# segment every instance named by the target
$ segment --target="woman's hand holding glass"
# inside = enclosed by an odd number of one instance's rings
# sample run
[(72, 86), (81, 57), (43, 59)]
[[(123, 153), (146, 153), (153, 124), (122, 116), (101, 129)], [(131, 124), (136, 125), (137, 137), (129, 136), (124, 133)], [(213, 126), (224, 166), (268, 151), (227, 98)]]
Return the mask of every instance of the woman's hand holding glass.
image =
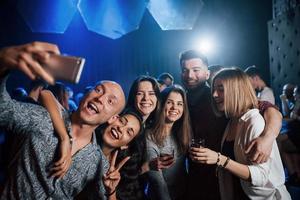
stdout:
[(158, 171), (162, 169), (166, 169), (172, 166), (175, 162), (174, 153), (174, 149), (171, 150), (171, 151), (167, 153), (161, 152), (159, 156), (160, 157), (158, 157), (154, 159), (149, 162), (149, 166), (151, 170), (155, 170)]
[(189, 151), (189, 156), (193, 162), (195, 162), (205, 164), (216, 164), (218, 160), (218, 153), (214, 151), (209, 149), (202, 146), (196, 146), (192, 144)]

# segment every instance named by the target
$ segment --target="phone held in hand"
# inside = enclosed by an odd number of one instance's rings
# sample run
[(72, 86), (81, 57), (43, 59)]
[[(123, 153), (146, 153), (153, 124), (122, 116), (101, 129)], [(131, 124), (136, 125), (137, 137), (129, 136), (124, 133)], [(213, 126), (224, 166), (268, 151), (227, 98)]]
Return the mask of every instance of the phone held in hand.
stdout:
[(42, 64), (43, 68), (55, 78), (55, 80), (60, 80), (67, 81), (71, 83), (78, 83), (80, 79), (84, 64), (85, 64), (85, 59), (80, 57), (68, 56), (63, 55), (51, 54), (50, 57), (47, 62), (46, 62)]

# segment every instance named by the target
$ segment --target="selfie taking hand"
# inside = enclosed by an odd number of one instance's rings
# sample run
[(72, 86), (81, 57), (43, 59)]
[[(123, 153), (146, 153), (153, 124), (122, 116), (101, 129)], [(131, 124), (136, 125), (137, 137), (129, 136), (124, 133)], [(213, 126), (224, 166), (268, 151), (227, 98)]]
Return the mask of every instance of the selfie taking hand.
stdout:
[(39, 77), (43, 79), (50, 84), (54, 84), (54, 78), (42, 68), (41, 63), (46, 63), (49, 58), (50, 54), (60, 54), (59, 50), (57, 46), (53, 44), (42, 42), (33, 42), (24, 45), (14, 46), (4, 48), (0, 50), (0, 76), (4, 75), (6, 71), (14, 69), (18, 69), (27, 75), (30, 79), (35, 79)]

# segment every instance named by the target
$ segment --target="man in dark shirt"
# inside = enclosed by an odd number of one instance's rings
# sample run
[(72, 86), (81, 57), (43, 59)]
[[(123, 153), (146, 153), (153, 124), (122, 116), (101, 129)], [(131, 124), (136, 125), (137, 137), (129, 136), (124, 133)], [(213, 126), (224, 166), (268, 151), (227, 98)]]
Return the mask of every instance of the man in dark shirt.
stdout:
[[(227, 121), (224, 116), (220, 117), (215, 116), (211, 106), (211, 96), (210, 89), (206, 82), (209, 78), (210, 74), (208, 68), (208, 60), (204, 55), (197, 51), (193, 50), (189, 50), (182, 53), (180, 57), (181, 75), (183, 83), (187, 91), (188, 102), (194, 138), (201, 138), (205, 139), (205, 145), (209, 148), (215, 151), (220, 151), (220, 145), (223, 133), (227, 124)], [(220, 199), (218, 183), (215, 174), (215, 166), (211, 165), (204, 165), (190, 161), (189, 159), (189, 176), (187, 197), (191, 200), (199, 200)], [(267, 160), (271, 151), (273, 142), (280, 131), (282, 117), (279, 111), (275, 108), (269, 106), (266, 110), (263, 115), (266, 121), (266, 126), (264, 131), (260, 137), (252, 141), (245, 153), (247, 153), (252, 161), (259, 163)]]
[(10, 163), (8, 175), (3, 191), (1, 195), (1, 199), (73, 199), (88, 183), (94, 183), (92, 188), (93, 192), (92, 196), (96, 199), (105, 199), (104, 195), (105, 191), (102, 180), (102, 176), (108, 169), (108, 162), (104, 157), (100, 147), (97, 143), (94, 131), (98, 125), (102, 124), (117, 117), (117, 114), (125, 107), (125, 97), (122, 88), (117, 83), (110, 81), (101, 82), (94, 87), (88, 94), (83, 97), (78, 109), (70, 115), (66, 112), (62, 113), (70, 137), (72, 142), (72, 164), (63, 178), (59, 179), (50, 176), (49, 170), (54, 161), (57, 160), (57, 153), (59, 142), (57, 135), (55, 133), (49, 113), (41, 106), (28, 103), (17, 102), (11, 99), (6, 90), (6, 82), (8, 71), (12, 69), (17, 69), (22, 71), (31, 78), (41, 77), (50, 83), (54, 83), (53, 78), (42, 69), (40, 63), (49, 61), (49, 52), (54, 53), (59, 53), (57, 46), (47, 43), (35, 42), (29, 44), (5, 48), (0, 50), (0, 127), (9, 133), (15, 138), (15, 143), (11, 145), (11, 149), (14, 153), (13, 157)]

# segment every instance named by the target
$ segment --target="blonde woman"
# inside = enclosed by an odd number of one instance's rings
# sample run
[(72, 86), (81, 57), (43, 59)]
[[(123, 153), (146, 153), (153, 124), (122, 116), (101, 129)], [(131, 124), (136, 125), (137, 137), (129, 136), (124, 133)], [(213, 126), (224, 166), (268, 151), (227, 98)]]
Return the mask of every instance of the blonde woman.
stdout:
[(223, 114), (230, 119), (223, 137), (221, 147), (221, 153), (213, 151), (207, 148), (190, 148), (190, 156), (193, 161), (206, 164), (217, 164), (217, 173), (219, 180), (221, 199), (225, 200), (246, 199), (259, 199), (263, 200), (270, 199), (280, 199), (287, 200), (291, 198), (284, 184), (285, 179), (283, 167), (276, 142), (274, 142), (271, 154), (269, 160), (262, 164), (254, 164), (245, 156), (245, 149), (252, 140), (260, 136), (264, 128), (265, 124), (263, 117), (259, 113), (257, 106), (258, 102), (255, 93), (247, 76), (244, 72), (236, 68), (225, 69), (216, 74), (213, 80), (212, 86), (213, 106), (217, 114)]

